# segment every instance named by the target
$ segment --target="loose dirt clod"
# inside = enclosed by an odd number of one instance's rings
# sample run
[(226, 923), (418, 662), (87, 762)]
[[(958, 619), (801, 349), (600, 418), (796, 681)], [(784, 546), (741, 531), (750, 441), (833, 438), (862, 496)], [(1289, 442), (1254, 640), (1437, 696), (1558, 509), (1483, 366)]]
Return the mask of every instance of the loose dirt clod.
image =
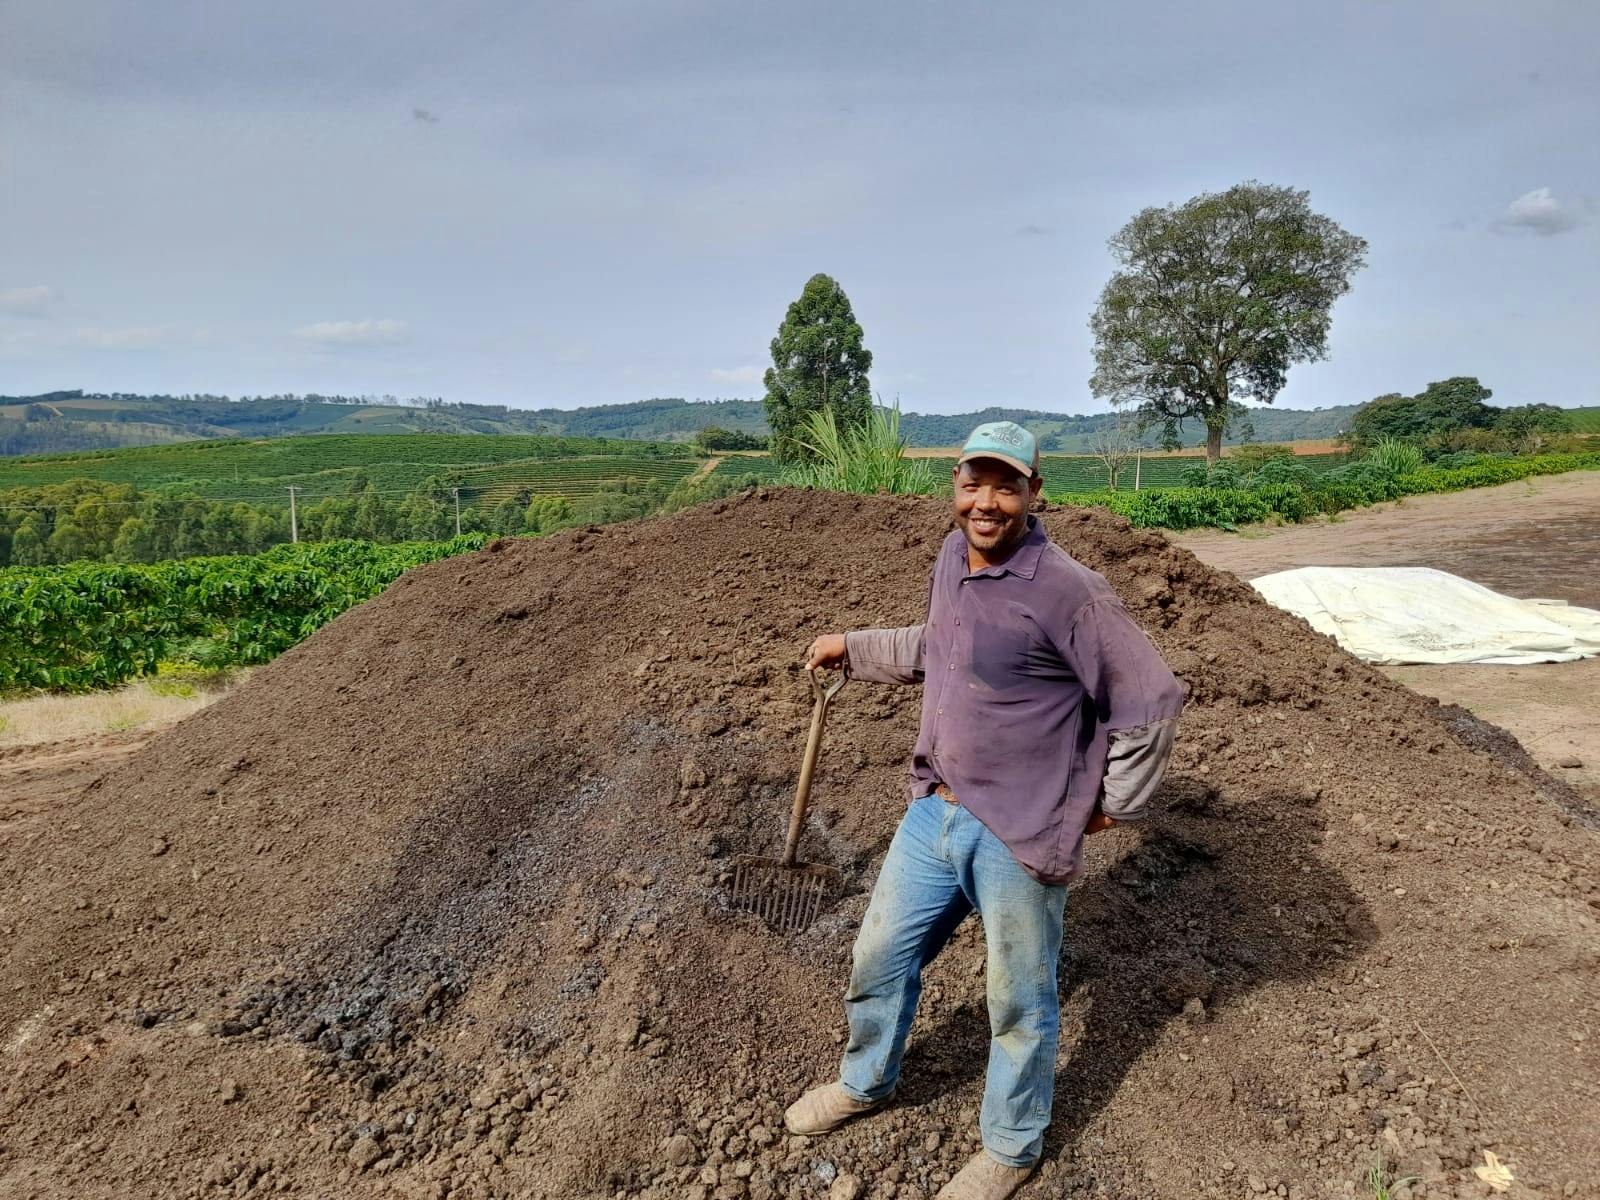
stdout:
[[(948, 524), (938, 501), (765, 491), (661, 519), (502, 544), (413, 571), (35, 822), (0, 829), (0, 1196), (261, 1195), (822, 1198), (848, 1178), (864, 1197), (930, 1197), (974, 1151), (987, 1045), (981, 928), (971, 919), (930, 971), (896, 1103), (824, 1140), (785, 1136), (780, 1113), (794, 1094), (835, 1070), (849, 943), (903, 802), (904, 761), (917, 732), (917, 690), (853, 686), (834, 705), (802, 854), (840, 869), (846, 889), (804, 934), (781, 938), (727, 902), (733, 856), (777, 849), (811, 701), (800, 659), (816, 632), (920, 620), (930, 560)], [(1190, 690), (1190, 705), (1156, 818), (1096, 838), (1070, 903), (1055, 1119), (1032, 1197), (1349, 1197), (1378, 1161), (1416, 1197), (1471, 1195), (1486, 1150), (1511, 1167), (1514, 1196), (1600, 1194), (1592, 1139), (1600, 1093), (1597, 835), (1576, 812), (1433, 716), (1437, 706), (1387, 681), (1229, 576), (1099, 511), (1045, 513), (1055, 540), (1109, 577)]]

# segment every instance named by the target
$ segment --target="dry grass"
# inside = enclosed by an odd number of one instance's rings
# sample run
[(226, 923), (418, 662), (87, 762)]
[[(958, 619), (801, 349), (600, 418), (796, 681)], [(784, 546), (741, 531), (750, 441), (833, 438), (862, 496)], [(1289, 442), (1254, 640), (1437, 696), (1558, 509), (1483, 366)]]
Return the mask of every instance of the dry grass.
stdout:
[(0, 748), (38, 744), (135, 729), (155, 729), (180, 720), (223, 696), (235, 681), (221, 683), (159, 678), (135, 682), (119, 689), (82, 695), (48, 695), (0, 701)]

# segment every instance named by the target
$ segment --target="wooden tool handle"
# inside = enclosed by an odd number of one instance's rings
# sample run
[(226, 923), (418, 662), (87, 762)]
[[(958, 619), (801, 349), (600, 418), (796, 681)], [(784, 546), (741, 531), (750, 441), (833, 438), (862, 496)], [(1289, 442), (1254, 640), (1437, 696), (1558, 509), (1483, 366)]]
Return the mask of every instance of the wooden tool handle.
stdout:
[(822, 685), (817, 668), (809, 671), (815, 703), (787, 834), (781, 865), (789, 868), (796, 861), (799, 842), (806, 815), (814, 769), (819, 752), (827, 709), (830, 701), (844, 685), (846, 678), (842, 671), (836, 680), (826, 686)]

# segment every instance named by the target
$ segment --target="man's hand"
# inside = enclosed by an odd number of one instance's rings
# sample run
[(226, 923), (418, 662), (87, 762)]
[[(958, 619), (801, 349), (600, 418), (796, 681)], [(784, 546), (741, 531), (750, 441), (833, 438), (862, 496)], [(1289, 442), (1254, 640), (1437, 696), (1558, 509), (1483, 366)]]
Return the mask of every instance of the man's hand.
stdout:
[(843, 666), (846, 660), (846, 639), (844, 634), (824, 634), (813, 642), (808, 652), (807, 670), (812, 670), (820, 668), (838, 668)]
[(1090, 835), (1113, 827), (1116, 823), (1097, 808), (1092, 814), (1085, 828), (1085, 834)]

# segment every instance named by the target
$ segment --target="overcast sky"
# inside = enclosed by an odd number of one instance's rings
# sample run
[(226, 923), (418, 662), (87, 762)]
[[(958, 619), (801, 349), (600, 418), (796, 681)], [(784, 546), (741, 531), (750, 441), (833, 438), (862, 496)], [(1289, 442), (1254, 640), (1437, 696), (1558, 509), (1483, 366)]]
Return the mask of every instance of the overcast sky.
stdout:
[(1136, 211), (1253, 178), (1309, 190), (1313, 206), (1369, 241), (1369, 265), (1334, 311), (1329, 362), (1294, 368), (1279, 403), (1299, 408), (1361, 401), (1456, 374), (1478, 375), (1503, 403), (1600, 404), (1600, 5), (1589, 0), (1408, 3), (909, 3), (465, 2), (0, 0), (0, 394), (51, 390), (391, 393), (529, 406), (570, 406), (664, 396), (757, 397), (775, 326), (812, 272), (828, 271), (847, 289), (875, 357), (874, 387), (911, 410), (952, 412), (993, 404), (1092, 412), (1089, 314), (1112, 267), (1105, 240)]

